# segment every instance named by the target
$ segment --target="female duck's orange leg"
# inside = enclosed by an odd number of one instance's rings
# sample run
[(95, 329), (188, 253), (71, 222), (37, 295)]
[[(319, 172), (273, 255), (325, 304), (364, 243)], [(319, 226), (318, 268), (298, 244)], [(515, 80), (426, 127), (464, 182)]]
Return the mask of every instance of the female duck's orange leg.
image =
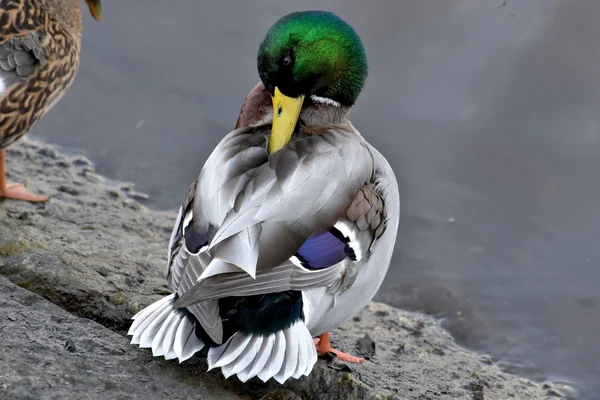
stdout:
[(0, 199), (6, 198), (10, 199), (21, 200), (32, 202), (44, 202), (50, 199), (46, 196), (38, 195), (26, 190), (23, 184), (15, 183), (9, 183), (6, 178), (5, 169), (5, 150), (0, 150)]
[(360, 363), (364, 362), (364, 358), (356, 357), (332, 348), (331, 349), (330, 342), (330, 336), (329, 332), (328, 332), (321, 335), (318, 339), (314, 339), (317, 353), (320, 356), (324, 355), (328, 353), (332, 353), (336, 355), (340, 360), (352, 363)]

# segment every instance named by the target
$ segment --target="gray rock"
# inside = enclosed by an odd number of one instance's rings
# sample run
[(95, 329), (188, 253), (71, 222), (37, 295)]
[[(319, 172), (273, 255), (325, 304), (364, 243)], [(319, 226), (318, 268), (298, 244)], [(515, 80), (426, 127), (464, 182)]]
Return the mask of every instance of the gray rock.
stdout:
[(368, 360), (376, 353), (376, 344), (367, 333), (363, 337), (357, 340), (355, 348), (357, 356), (361, 356)]
[(262, 399), (259, 400), (302, 400), (301, 398), (291, 391), (284, 389), (280, 389), (282, 390), (277, 390), (270, 393), (260, 398)]
[[(253, 381), (242, 384), (235, 378), (224, 380), (219, 372), (206, 372), (203, 359), (198, 357), (182, 364), (150, 357), (150, 350), (130, 346), (123, 334), (129, 326), (131, 316), (144, 306), (169, 293), (165, 281), (166, 247), (176, 213), (152, 211), (127, 197), (128, 186), (110, 185), (80, 158), (70, 158), (51, 148), (35, 142), (22, 142), (8, 149), (8, 166), (12, 181), (32, 177), (34, 189), (52, 196), (48, 203), (40, 205), (8, 201), (0, 203), (0, 273), (16, 285), (42, 296), (55, 306), (28, 292), (2, 281), (0, 296), (5, 317), (0, 317), (0, 380), (1, 398), (42, 398), (79, 399), (84, 392), (86, 398), (235, 398), (242, 395), (257, 398), (282, 389), (277, 383)], [(360, 365), (349, 365), (333, 360), (320, 360), (309, 377), (288, 381), (284, 387), (303, 399), (509, 399), (541, 399), (546, 397), (537, 383), (502, 372), (495, 364), (482, 363), (480, 355), (459, 348), (436, 320), (427, 316), (406, 312), (372, 302), (361, 314), (332, 333), (332, 345), (346, 352), (355, 352), (357, 341), (367, 334), (373, 345), (365, 343), (371, 358)], [(186, 188), (173, 196), (184, 196)]]
[(141, 353), (129, 346), (127, 339), (88, 319), (76, 317), (39, 296), (16, 286), (4, 277), (0, 277), (0, 308), (3, 312), (0, 318), (0, 399), (80, 399), (84, 398), (105, 399), (221, 399), (250, 398), (236, 396), (222, 387), (215, 378), (207, 377), (201, 366), (192, 366), (191, 370), (176, 363), (166, 363), (153, 359), (146, 353)]

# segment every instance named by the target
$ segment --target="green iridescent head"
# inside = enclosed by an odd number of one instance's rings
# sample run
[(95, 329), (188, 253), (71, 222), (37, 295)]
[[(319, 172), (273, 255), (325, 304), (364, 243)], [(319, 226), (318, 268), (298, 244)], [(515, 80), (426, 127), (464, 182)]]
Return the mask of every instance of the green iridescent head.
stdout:
[(284, 96), (293, 97), (314, 95), (327, 98), (346, 106), (353, 105), (361, 92), (367, 75), (367, 60), (361, 40), (353, 28), (333, 13), (322, 11), (306, 11), (289, 14), (283, 17), (272, 26), (261, 43), (258, 54), (258, 69), (261, 80), (273, 96), (276, 87)]

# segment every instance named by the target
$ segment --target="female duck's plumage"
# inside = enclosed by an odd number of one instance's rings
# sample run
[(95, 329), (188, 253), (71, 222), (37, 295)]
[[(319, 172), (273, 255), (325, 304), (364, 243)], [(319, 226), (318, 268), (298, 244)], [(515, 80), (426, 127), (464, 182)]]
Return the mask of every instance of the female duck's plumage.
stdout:
[[(78, 68), (81, 42), (81, 12), (78, 0), (9, 0), (0, 2), (0, 151), (2, 155), (0, 170), (0, 198), (6, 194), (6, 185), (4, 174), (4, 149), (28, 132), (49, 109), (58, 102), (73, 81)], [(91, 11), (99, 18), (99, 0), (87, 0)]]
[(132, 343), (152, 349), (153, 355), (184, 360), (208, 346), (208, 368), (220, 368), (226, 377), (233, 375), (244, 381), (256, 376), (264, 381), (273, 378), (279, 382), (309, 374), (318, 358), (313, 338), (331, 330), (361, 310), (372, 298), (384, 279), (393, 250), (399, 217), (399, 195), (394, 173), (384, 157), (368, 144), (348, 120), (349, 106), (330, 98), (308, 94), (298, 117), (300, 122), (286, 146), (270, 155), (268, 143), (275, 129), (272, 124), (274, 117), (270, 93), (262, 82), (247, 96), (234, 130), (219, 143), (204, 165), (197, 181), (192, 184), (178, 213), (168, 250), (168, 282), (173, 294), (149, 306), (133, 317), (134, 321), (128, 333), (133, 336)]

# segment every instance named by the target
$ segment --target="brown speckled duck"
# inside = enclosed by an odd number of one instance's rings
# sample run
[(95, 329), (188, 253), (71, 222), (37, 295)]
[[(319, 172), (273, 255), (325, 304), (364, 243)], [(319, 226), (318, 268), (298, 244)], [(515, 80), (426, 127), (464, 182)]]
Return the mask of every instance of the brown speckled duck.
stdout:
[[(48, 201), (48, 197), (35, 194), (26, 190), (23, 184), (7, 182), (5, 172), (5, 148), (26, 134), (52, 106), (56, 104), (70, 86), (78, 70), (82, 30), (82, 17), (79, 0), (0, 0), (0, 199), (6, 198), (36, 202)], [(101, 0), (85, 0), (92, 15), (97, 20), (101, 19)]]

